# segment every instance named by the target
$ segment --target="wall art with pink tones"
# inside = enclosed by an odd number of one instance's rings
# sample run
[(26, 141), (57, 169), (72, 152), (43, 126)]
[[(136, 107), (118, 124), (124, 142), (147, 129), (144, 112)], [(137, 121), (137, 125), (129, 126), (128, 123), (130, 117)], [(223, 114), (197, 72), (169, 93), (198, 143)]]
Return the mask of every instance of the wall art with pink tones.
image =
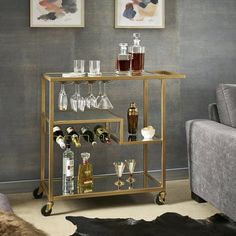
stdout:
[(30, 0), (30, 10), (31, 8), (30, 25), (32, 27), (84, 27), (84, 0)]

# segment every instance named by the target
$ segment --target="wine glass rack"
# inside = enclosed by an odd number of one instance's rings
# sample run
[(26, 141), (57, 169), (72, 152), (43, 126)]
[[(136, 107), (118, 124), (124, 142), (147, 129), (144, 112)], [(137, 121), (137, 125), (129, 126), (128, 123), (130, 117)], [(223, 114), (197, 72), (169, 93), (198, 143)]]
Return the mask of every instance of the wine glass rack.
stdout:
[[(173, 72), (165, 71), (148, 71), (139, 76), (118, 76), (113, 73), (104, 73), (98, 77), (63, 77), (61, 73), (44, 73), (41, 80), (41, 117), (40, 138), (41, 144), (40, 151), (40, 182), (39, 187), (34, 190), (33, 194), (35, 198), (40, 198), (45, 194), (48, 200), (46, 205), (42, 207), (41, 211), (44, 216), (50, 216), (55, 201), (64, 199), (87, 198), (141, 193), (150, 192), (157, 192), (154, 201), (158, 204), (164, 204), (166, 192), (166, 81), (170, 79), (184, 79), (186, 75)], [(115, 174), (98, 175), (94, 177), (94, 188), (92, 192), (86, 193), (80, 193), (76, 192), (70, 195), (62, 195), (61, 180), (54, 177), (54, 151), (53, 128), (56, 125), (96, 124), (104, 123), (107, 128), (112, 124), (116, 124), (118, 132), (111, 134), (112, 139), (121, 145), (143, 145), (143, 171), (134, 173), (136, 181), (134, 186), (128, 186), (118, 189), (114, 183), (117, 178)], [(151, 80), (157, 80), (161, 82), (161, 128), (160, 137), (155, 136), (152, 140), (143, 141), (142, 139), (131, 141), (126, 138), (126, 132), (124, 132), (124, 119), (110, 112), (101, 111), (103, 112), (96, 111), (91, 117), (87, 113), (80, 112), (79, 118), (72, 112), (55, 112), (55, 98), (54, 89), (56, 83), (86, 82), (107, 81), (118, 81), (116, 80), (125, 81), (130, 80), (135, 81), (139, 80), (143, 81), (143, 127), (148, 126), (148, 82)], [(159, 180), (148, 171), (148, 144), (161, 144), (161, 176)], [(48, 179), (46, 176), (46, 160), (48, 163)], [(46, 143), (48, 139), (48, 150), (46, 150)], [(46, 88), (46, 83), (48, 83), (48, 91)]]

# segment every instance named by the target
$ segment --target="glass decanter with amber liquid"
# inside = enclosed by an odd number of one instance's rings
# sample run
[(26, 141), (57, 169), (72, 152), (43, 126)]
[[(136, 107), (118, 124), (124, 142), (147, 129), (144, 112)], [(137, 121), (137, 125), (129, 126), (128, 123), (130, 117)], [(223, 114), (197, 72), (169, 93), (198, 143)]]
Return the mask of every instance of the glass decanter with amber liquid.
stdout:
[(90, 153), (88, 153), (84, 152), (86, 153), (81, 153), (82, 161), (83, 161), (82, 164), (79, 165), (78, 176), (78, 181), (77, 185), (78, 193), (85, 193), (92, 192), (93, 190), (93, 169), (92, 164), (89, 163)]
[(129, 54), (127, 49), (128, 45), (127, 43), (121, 43), (119, 44), (120, 48), (120, 52), (117, 58), (117, 69), (116, 74), (121, 75), (130, 75), (131, 61), (131, 55)]
[(140, 33), (135, 33), (133, 34), (134, 40), (133, 46), (129, 47), (129, 52), (132, 56), (131, 68), (132, 74), (133, 75), (141, 75), (144, 70), (144, 61), (145, 51), (145, 47), (141, 46), (140, 43)]

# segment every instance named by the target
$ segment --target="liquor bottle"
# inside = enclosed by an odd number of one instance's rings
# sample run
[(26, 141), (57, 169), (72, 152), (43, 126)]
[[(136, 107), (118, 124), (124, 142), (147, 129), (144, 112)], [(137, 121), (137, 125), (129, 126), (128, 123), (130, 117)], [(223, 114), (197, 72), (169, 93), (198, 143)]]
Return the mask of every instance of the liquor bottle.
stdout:
[(67, 148), (66, 147), (65, 139), (63, 133), (63, 132), (59, 126), (55, 126), (53, 129), (53, 131), (54, 141), (63, 149)]
[(74, 152), (70, 149), (70, 145), (68, 142), (66, 145), (66, 149), (63, 153), (63, 171), (62, 188), (62, 194), (64, 195), (73, 194), (74, 192)]
[(90, 157), (90, 153), (88, 153), (84, 152), (86, 153), (81, 153), (82, 160), (82, 164), (79, 165), (78, 176), (78, 182), (77, 186), (78, 190), (79, 193), (83, 193), (92, 192), (93, 190), (93, 170), (92, 163), (91, 165), (88, 161)]
[(123, 75), (128, 75), (130, 74), (131, 60), (131, 56), (127, 51), (128, 44), (126, 43), (121, 43), (119, 44), (120, 48), (120, 52), (117, 58), (117, 69), (116, 74)]
[(83, 137), (85, 140), (86, 141), (91, 143), (93, 147), (98, 143), (96, 142), (94, 137), (94, 133), (87, 128), (85, 127), (81, 127), (81, 133), (83, 136)]
[(134, 40), (134, 42), (132, 47), (129, 47), (129, 53), (131, 53), (132, 57), (132, 61), (131, 66), (133, 76), (134, 75), (141, 75), (144, 69), (144, 63), (145, 47), (141, 46), (140, 43), (140, 33), (135, 33), (133, 34)]
[(80, 148), (81, 147), (81, 143), (80, 142), (78, 133), (77, 133), (73, 127), (68, 127), (66, 130), (67, 134), (68, 134), (71, 141), (72, 141), (76, 148)]
[(130, 106), (127, 113), (128, 129), (129, 134), (135, 134), (137, 133), (138, 123), (138, 110), (135, 103), (133, 102), (131, 102)]
[(97, 125), (96, 127), (95, 125), (94, 132), (95, 133), (98, 138), (99, 136), (100, 141), (103, 143), (111, 144), (112, 142), (109, 136), (109, 134), (107, 130), (102, 126), (101, 125)]

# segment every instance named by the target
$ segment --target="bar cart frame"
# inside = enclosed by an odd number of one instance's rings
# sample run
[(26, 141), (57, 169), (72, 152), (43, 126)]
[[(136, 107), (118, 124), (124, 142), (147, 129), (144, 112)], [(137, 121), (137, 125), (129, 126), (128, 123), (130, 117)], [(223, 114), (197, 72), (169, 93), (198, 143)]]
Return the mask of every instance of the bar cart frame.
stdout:
[[(105, 73), (101, 76), (97, 77), (62, 77), (62, 74), (58, 73), (46, 73), (42, 76), (41, 83), (41, 115), (40, 119), (41, 123), (40, 132), (40, 140), (41, 144), (40, 151), (40, 182), (39, 187), (32, 192), (35, 199), (42, 198), (44, 192), (47, 196), (48, 200), (47, 204), (42, 207), (41, 211), (44, 216), (48, 216), (51, 214), (54, 201), (58, 200), (80, 198), (86, 198), (130, 194), (149, 192), (158, 192), (154, 200), (159, 205), (164, 204), (166, 193), (166, 79), (184, 79), (186, 75), (173, 72), (165, 71), (149, 71), (151, 72), (146, 72), (139, 76), (118, 76), (113, 73)], [(143, 178), (143, 187), (138, 188), (124, 189), (85, 193), (80, 193), (69, 195), (54, 195), (54, 167), (54, 151), (53, 128), (56, 125), (88, 124), (100, 122), (107, 124), (111, 122), (118, 122), (120, 127), (119, 138), (113, 137), (120, 145), (129, 145), (138, 144), (143, 145), (143, 170), (141, 174)], [(124, 81), (129, 80), (139, 80), (143, 81), (143, 125), (145, 128), (148, 124), (148, 80), (157, 80), (161, 81), (161, 137), (146, 141), (140, 140), (130, 142), (124, 139), (124, 123), (123, 118), (113, 115), (111, 119), (107, 118), (80, 120), (75, 119), (71, 120), (57, 119), (55, 117), (54, 100), (54, 89), (55, 83), (76, 82), (86, 81), (90, 82), (103, 81), (111, 81), (118, 80)], [(161, 144), (161, 176), (160, 181), (148, 173), (148, 145), (153, 143)], [(48, 123), (49, 144), (48, 153), (48, 179), (45, 178), (46, 148), (46, 129)], [(49, 83), (49, 104), (48, 117), (46, 114), (46, 82)], [(147, 184), (148, 180), (155, 181), (155, 185), (151, 186)], [(104, 176), (94, 176), (94, 178), (101, 178)], [(109, 175), (105, 177), (110, 179)]]

